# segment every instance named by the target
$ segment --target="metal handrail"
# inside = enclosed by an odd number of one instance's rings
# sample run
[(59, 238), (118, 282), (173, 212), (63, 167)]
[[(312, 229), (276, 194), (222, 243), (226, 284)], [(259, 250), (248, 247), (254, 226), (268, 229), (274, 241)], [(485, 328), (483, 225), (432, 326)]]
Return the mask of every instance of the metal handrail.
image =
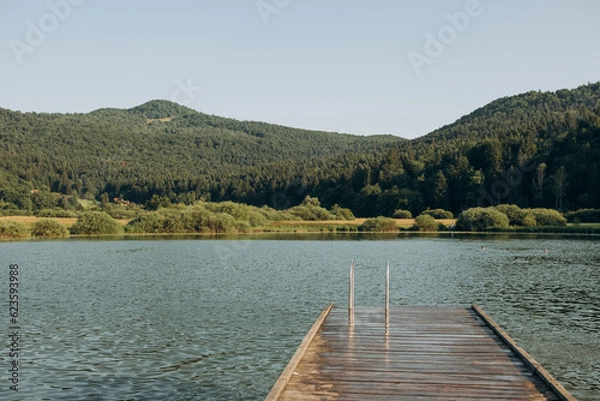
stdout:
[(353, 259), (350, 266), (349, 289), (349, 302), (348, 306), (349, 320), (349, 324), (353, 325), (354, 323), (354, 274), (355, 264)]
[[(354, 324), (354, 286), (355, 264), (354, 260), (352, 260), (350, 265), (349, 278), (348, 306), (348, 314), (349, 324), (352, 325)], [(388, 259), (386, 267), (385, 292), (385, 323), (386, 329), (389, 325), (389, 313), (390, 305), (389, 307), (390, 295), (390, 263)]]

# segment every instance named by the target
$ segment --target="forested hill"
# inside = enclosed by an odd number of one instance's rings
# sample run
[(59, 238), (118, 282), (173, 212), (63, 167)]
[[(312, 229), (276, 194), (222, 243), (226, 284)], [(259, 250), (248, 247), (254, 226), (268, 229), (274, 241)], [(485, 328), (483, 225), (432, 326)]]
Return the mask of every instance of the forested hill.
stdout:
[(21, 197), (34, 189), (47, 188), (52, 191), (69, 194), (74, 190), (79, 194), (98, 197), (105, 192), (113, 196), (122, 196), (137, 202), (143, 202), (155, 194), (170, 196), (172, 200), (208, 197), (221, 185), (223, 175), (241, 174), (249, 167), (277, 162), (291, 164), (349, 153), (373, 152), (401, 144), (404, 140), (393, 136), (364, 137), (296, 129), (258, 122), (240, 121), (204, 114), (168, 101), (155, 100), (129, 110), (103, 109), (86, 114), (52, 114), (22, 113), (0, 108), (0, 199), (23, 207)]
[(282, 207), (299, 203), (306, 195), (317, 196), (327, 208), (334, 204), (351, 208), (357, 216), (391, 215), (396, 209), (407, 209), (416, 214), (428, 207), (448, 209), (457, 212), (467, 207), (500, 203), (516, 203), (523, 207), (543, 206), (570, 209), (600, 206), (600, 83), (554, 92), (535, 92), (499, 99), (426, 136), (410, 141), (391, 136), (365, 137), (303, 130), (256, 122), (239, 121), (204, 114), (167, 101), (153, 101), (128, 110), (104, 109), (87, 114), (48, 114), (22, 113), (0, 109), (0, 208), (37, 208), (28, 200), (31, 190), (46, 189), (62, 193), (99, 198), (102, 193), (143, 203), (155, 194), (174, 202), (191, 202), (201, 197), (215, 201), (228, 199), (252, 204)]

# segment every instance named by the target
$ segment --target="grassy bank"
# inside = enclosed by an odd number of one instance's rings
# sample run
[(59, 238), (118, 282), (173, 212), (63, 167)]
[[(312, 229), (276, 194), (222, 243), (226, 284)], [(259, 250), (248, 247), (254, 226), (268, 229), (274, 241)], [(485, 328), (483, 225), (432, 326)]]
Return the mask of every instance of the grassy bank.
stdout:
[[(33, 226), (37, 222), (44, 218), (40, 217), (30, 216), (1, 216), (0, 221), (11, 221), (23, 223), (29, 226)], [(67, 228), (70, 228), (77, 222), (78, 218), (55, 218), (53, 217), (48, 219), (54, 220), (63, 225)], [(126, 226), (130, 220), (118, 219), (117, 222), (123, 226)]]
[[(163, 231), (159, 231), (154, 228), (150, 230), (130, 229), (134, 227), (135, 221), (122, 219), (116, 220), (125, 230), (125, 235), (156, 234), (166, 234), (170, 235), (185, 234), (212, 235), (221, 233), (234, 234), (288, 233), (345, 233), (360, 232), (360, 226), (369, 219), (363, 218), (348, 220), (332, 220), (310, 221), (296, 220), (262, 221), (260, 225), (248, 226), (241, 230), (216, 232), (212, 231), (200, 231), (192, 232), (181, 227), (172, 226)], [(30, 234), (24, 234), (23, 227), (30, 233), (38, 222), (45, 220), (53, 220), (68, 229), (72, 229), (78, 218), (42, 218), (31, 216), (5, 216), (0, 218), (0, 222), (19, 223), (18, 237), (11, 237), (7, 235), (5, 239), (28, 238)], [(415, 219), (393, 219), (398, 231), (408, 231), (415, 225)], [(447, 227), (455, 224), (455, 219), (442, 219), (437, 221)], [(161, 221), (161, 228), (165, 227)]]
[(526, 234), (565, 234), (600, 235), (600, 223), (569, 222), (558, 212), (545, 209), (521, 209), (513, 205), (501, 205), (497, 207), (468, 209), (455, 219), (438, 217), (434, 219), (431, 213), (425, 213), (415, 218), (355, 218), (348, 210), (337, 207), (327, 210), (321, 207), (318, 200), (308, 197), (303, 204), (284, 210), (277, 210), (267, 207), (257, 207), (229, 202), (214, 203), (208, 202), (197, 202), (191, 205), (174, 205), (153, 210), (140, 209), (127, 220), (116, 205), (103, 209), (97, 208), (73, 213), (74, 218), (55, 213), (44, 213), (45, 217), (26, 216), (22, 215), (0, 217), (0, 239), (55, 238), (63, 238), (72, 235), (203, 235), (230, 234), (235, 235), (269, 233), (298, 233), (302, 234), (347, 233), (367, 232), (371, 233), (432, 232), (455, 232)]

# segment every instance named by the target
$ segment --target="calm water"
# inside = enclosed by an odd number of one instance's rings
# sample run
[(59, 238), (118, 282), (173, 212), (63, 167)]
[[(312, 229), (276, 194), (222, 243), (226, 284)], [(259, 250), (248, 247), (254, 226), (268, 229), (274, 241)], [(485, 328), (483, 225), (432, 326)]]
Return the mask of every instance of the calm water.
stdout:
[[(4, 272), (0, 284), (0, 297), (7, 299), (9, 263), (20, 265), (21, 372), (18, 396), (8, 390), (7, 373), (1, 374), (0, 398), (19, 400), (263, 400), (310, 326), (329, 301), (344, 306), (347, 299), (347, 272), (350, 259), (356, 259), (356, 305), (383, 305), (384, 263), (391, 260), (392, 304), (447, 305), (478, 303), (581, 401), (600, 399), (600, 241), (587, 239), (513, 239), (501, 236), (486, 238), (407, 238), (380, 240), (152, 240), (26, 242), (0, 243), (0, 263)], [(7, 311), (1, 311), (3, 334), (8, 326)], [(0, 372), (8, 372), (7, 352), (2, 351), (3, 367)]]

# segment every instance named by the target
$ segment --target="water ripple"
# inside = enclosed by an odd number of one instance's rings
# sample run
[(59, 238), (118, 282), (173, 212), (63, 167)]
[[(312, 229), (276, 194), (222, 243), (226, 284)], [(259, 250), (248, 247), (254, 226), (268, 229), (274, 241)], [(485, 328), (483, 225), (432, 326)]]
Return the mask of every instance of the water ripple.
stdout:
[(356, 303), (362, 305), (383, 305), (384, 261), (392, 262), (392, 304), (447, 305), (478, 303), (581, 401), (600, 400), (600, 241), (545, 238), (524, 240), (498, 237), (458, 237), (453, 239), (415, 238), (357, 241), (224, 241), (202, 240), (157, 241), (62, 241), (0, 244), (3, 257), (19, 261), (23, 282), (23, 380), (20, 400), (111, 400), (146, 401), (164, 399), (176, 401), (209, 400), (263, 400), (323, 306), (332, 301), (342, 305), (346, 302), (347, 270), (350, 259), (356, 259)]

